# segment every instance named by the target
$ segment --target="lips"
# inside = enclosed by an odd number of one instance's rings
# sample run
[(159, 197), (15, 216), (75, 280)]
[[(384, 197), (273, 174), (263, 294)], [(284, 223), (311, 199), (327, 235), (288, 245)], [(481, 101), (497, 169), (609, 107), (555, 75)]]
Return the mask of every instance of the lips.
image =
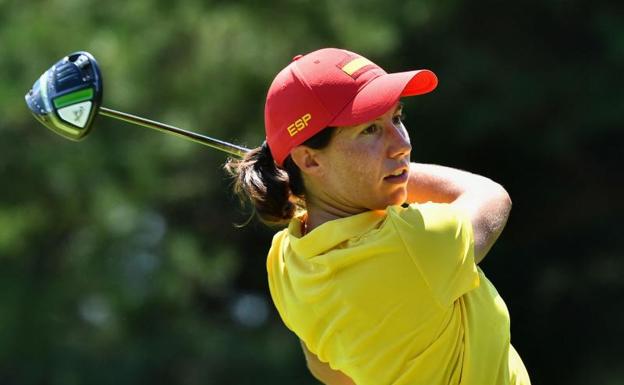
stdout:
[(399, 184), (404, 183), (407, 181), (408, 177), (408, 169), (404, 168), (402, 168), (385, 177), (384, 176), (384, 181), (395, 184)]

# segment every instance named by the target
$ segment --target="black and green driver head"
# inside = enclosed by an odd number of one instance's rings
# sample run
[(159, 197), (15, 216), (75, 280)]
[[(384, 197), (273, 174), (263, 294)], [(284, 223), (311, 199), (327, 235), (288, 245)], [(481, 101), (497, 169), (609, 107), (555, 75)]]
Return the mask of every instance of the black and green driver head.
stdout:
[(97, 62), (90, 53), (80, 51), (69, 55), (60, 60), (44, 73), (34, 84), (32, 88), (25, 96), (27, 105), (37, 120), (56, 133), (66, 138), (77, 141), (85, 137), (92, 127), (94, 118), (101, 104), (103, 91), (101, 74)]

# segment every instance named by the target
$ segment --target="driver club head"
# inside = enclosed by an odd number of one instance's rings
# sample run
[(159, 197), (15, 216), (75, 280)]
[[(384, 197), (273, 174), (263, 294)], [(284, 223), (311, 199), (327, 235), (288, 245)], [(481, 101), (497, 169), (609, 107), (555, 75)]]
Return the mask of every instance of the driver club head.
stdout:
[(25, 96), (26, 103), (35, 118), (52, 131), (70, 140), (78, 141), (84, 138), (90, 131), (102, 100), (103, 87), (101, 74), (97, 63), (92, 55), (84, 51), (78, 51), (63, 58), (56, 63), (39, 78)]

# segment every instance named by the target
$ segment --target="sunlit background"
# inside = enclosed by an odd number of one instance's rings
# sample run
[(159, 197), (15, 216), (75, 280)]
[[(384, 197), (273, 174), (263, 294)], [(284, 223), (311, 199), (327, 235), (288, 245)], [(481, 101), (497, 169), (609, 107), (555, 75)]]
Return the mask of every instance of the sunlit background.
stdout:
[(105, 83), (103, 105), (165, 122), (250, 147), (262, 143), (264, 95), (274, 75), (296, 55), (329, 45), (359, 52), (392, 72), (427, 67), (437, 72), (441, 82), (434, 94), (406, 100), (407, 125), (413, 140), (413, 161), (443, 164), (481, 173), (505, 185), (515, 204), (507, 229), (482, 266), (509, 306), (512, 319), (512, 341), (523, 358), (535, 384), (624, 384), (624, 259), (622, 229), (622, 159), (624, 96), (624, 10), (621, 2), (544, 0), (519, 2), (414, 0), (410, 1), (349, 0), (201, 1), (0, 0), (0, 384), (48, 385), (101, 384), (316, 384), (306, 369), (297, 339), (281, 323), (268, 295), (264, 259), (274, 231), (248, 219), (250, 210), (241, 208), (222, 169), (226, 155), (173, 137), (98, 116), (92, 134), (81, 143), (69, 142), (44, 128), (29, 115), (23, 96), (42, 73), (63, 56), (78, 50), (88, 50), (98, 59)]

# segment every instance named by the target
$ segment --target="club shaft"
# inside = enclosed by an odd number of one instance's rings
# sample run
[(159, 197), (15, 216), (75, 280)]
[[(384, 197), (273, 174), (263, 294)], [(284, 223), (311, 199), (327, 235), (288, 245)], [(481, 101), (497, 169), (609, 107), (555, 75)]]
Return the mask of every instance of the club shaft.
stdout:
[(99, 110), (99, 114), (130, 123), (172, 134), (193, 141), (238, 157), (243, 157), (250, 149), (230, 143), (193, 132), (181, 129), (177, 127), (162, 123), (119, 111), (100, 106)]

